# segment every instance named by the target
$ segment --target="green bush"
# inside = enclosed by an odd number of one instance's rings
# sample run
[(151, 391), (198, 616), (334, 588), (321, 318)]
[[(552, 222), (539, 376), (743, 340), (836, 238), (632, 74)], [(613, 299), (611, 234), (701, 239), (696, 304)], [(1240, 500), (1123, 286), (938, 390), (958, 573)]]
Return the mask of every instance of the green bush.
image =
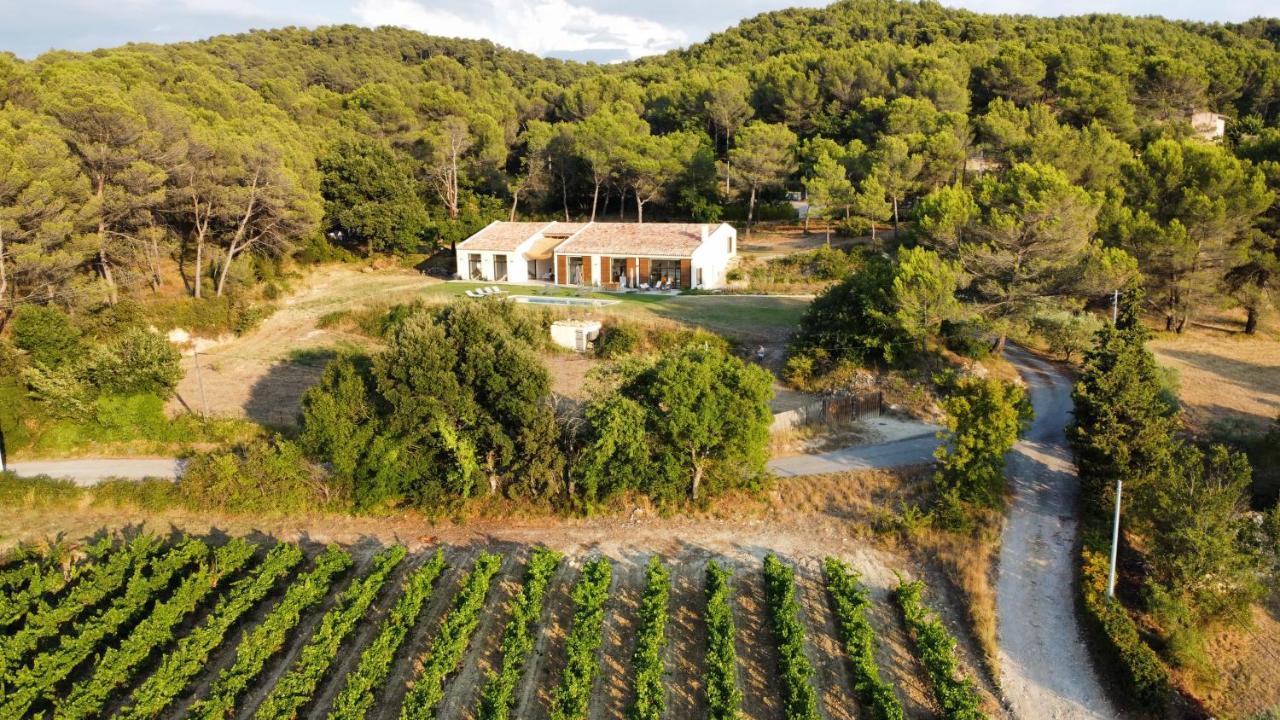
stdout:
[(84, 351), (81, 333), (68, 315), (60, 309), (52, 306), (22, 305), (14, 313), (10, 323), (14, 345), (28, 353), (33, 361), (49, 367), (56, 367), (80, 359)]
[(171, 397), (183, 373), (178, 352), (163, 336), (141, 329), (132, 329), (104, 346), (99, 346), (90, 354), (86, 371), (87, 380), (102, 393), (120, 395), (151, 394), (164, 398)]
[(334, 493), (307, 461), (297, 445), (278, 437), (250, 442), (230, 449), (195, 456), (190, 460), (179, 483), (179, 487), (186, 501), (194, 508), (240, 513), (263, 513), (270, 514), (314, 511), (336, 506), (344, 498)]
[(641, 335), (638, 329), (631, 324), (611, 321), (603, 327), (599, 337), (594, 343), (594, 352), (596, 356), (605, 359), (615, 359), (629, 354), (635, 351), (641, 343)]
[(732, 610), (730, 578), (732, 574), (713, 560), (708, 563), (706, 570), (706, 589), (707, 607), (705, 617), (707, 628), (707, 644), (705, 682), (708, 704), (708, 719), (713, 720), (739, 720), (743, 695), (737, 684), (736, 633)]
[(971, 320), (944, 320), (941, 327), (941, 339), (945, 347), (955, 353), (964, 357), (975, 360), (982, 360), (990, 355), (992, 345), (986, 337), (985, 329), (979, 322)]

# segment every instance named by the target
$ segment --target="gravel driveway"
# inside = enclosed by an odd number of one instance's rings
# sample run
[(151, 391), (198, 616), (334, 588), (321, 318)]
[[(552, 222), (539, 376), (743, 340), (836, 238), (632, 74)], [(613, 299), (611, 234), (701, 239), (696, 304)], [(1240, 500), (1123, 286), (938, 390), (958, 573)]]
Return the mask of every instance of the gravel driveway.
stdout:
[(1060, 370), (1015, 347), (1006, 353), (1028, 385), (1036, 413), (1034, 425), (1008, 458), (1007, 475), (1015, 494), (1005, 524), (998, 568), (997, 599), (999, 655), (1002, 689), (1014, 717), (1039, 719), (1120, 718), (1109, 700), (1092, 665), (1074, 609), (1074, 544), (1076, 532), (1075, 503), (1079, 485), (1064, 433), (1071, 411), (1071, 382)]

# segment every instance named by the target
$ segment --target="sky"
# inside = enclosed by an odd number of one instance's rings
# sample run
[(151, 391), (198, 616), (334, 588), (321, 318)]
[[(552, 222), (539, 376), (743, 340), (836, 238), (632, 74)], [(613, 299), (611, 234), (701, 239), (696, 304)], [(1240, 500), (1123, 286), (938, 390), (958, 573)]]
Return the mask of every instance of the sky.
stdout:
[[(436, 35), (489, 39), (500, 44), (546, 56), (607, 62), (631, 59), (689, 45), (760, 12), (788, 7), (827, 4), (808, 0), (435, 0), (0, 0), (0, 49), (30, 59), (50, 49), (89, 50), (132, 42), (174, 42), (262, 28), (348, 23), (370, 26), (396, 25)], [(1061, 0), (942, 0), (945, 5), (981, 11), (1050, 15), (1107, 12), (1233, 23), (1261, 15), (1280, 16), (1278, 0), (1076, 0), (1064, 8)]]

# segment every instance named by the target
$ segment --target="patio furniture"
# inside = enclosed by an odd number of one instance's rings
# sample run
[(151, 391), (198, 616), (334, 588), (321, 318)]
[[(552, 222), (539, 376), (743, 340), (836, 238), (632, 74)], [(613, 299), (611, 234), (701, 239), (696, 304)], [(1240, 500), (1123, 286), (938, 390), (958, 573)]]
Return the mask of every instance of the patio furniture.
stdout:
[(467, 297), (474, 298), (479, 298), (484, 297), (484, 294), (478, 291), (474, 290), (467, 290), (465, 293)]

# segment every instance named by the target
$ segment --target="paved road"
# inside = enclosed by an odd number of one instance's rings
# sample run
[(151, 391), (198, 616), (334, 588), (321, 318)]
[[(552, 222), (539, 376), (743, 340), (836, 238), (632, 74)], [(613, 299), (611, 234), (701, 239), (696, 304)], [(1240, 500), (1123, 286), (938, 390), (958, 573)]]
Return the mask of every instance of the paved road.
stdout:
[(887, 443), (846, 448), (819, 454), (792, 456), (774, 459), (768, 463), (768, 468), (778, 475), (783, 477), (819, 474), (929, 463), (933, 460), (933, 453), (940, 443), (933, 431), (918, 436), (905, 438)]
[(83, 459), (25, 461), (7, 463), (7, 469), (24, 476), (47, 475), (57, 478), (66, 478), (84, 486), (94, 485), (108, 478), (139, 479), (152, 478), (173, 479), (179, 476), (185, 461), (172, 458), (85, 458)]
[(1006, 354), (1027, 383), (1037, 418), (1025, 437), (1009, 455), (1007, 473), (1014, 494), (1004, 529), (998, 568), (997, 595), (998, 638), (1002, 689), (1014, 717), (1043, 719), (1119, 718), (1093, 668), (1074, 609), (1074, 544), (1076, 532), (1075, 501), (1079, 485), (1064, 433), (1072, 409), (1070, 380), (1055, 367), (1013, 347)]

